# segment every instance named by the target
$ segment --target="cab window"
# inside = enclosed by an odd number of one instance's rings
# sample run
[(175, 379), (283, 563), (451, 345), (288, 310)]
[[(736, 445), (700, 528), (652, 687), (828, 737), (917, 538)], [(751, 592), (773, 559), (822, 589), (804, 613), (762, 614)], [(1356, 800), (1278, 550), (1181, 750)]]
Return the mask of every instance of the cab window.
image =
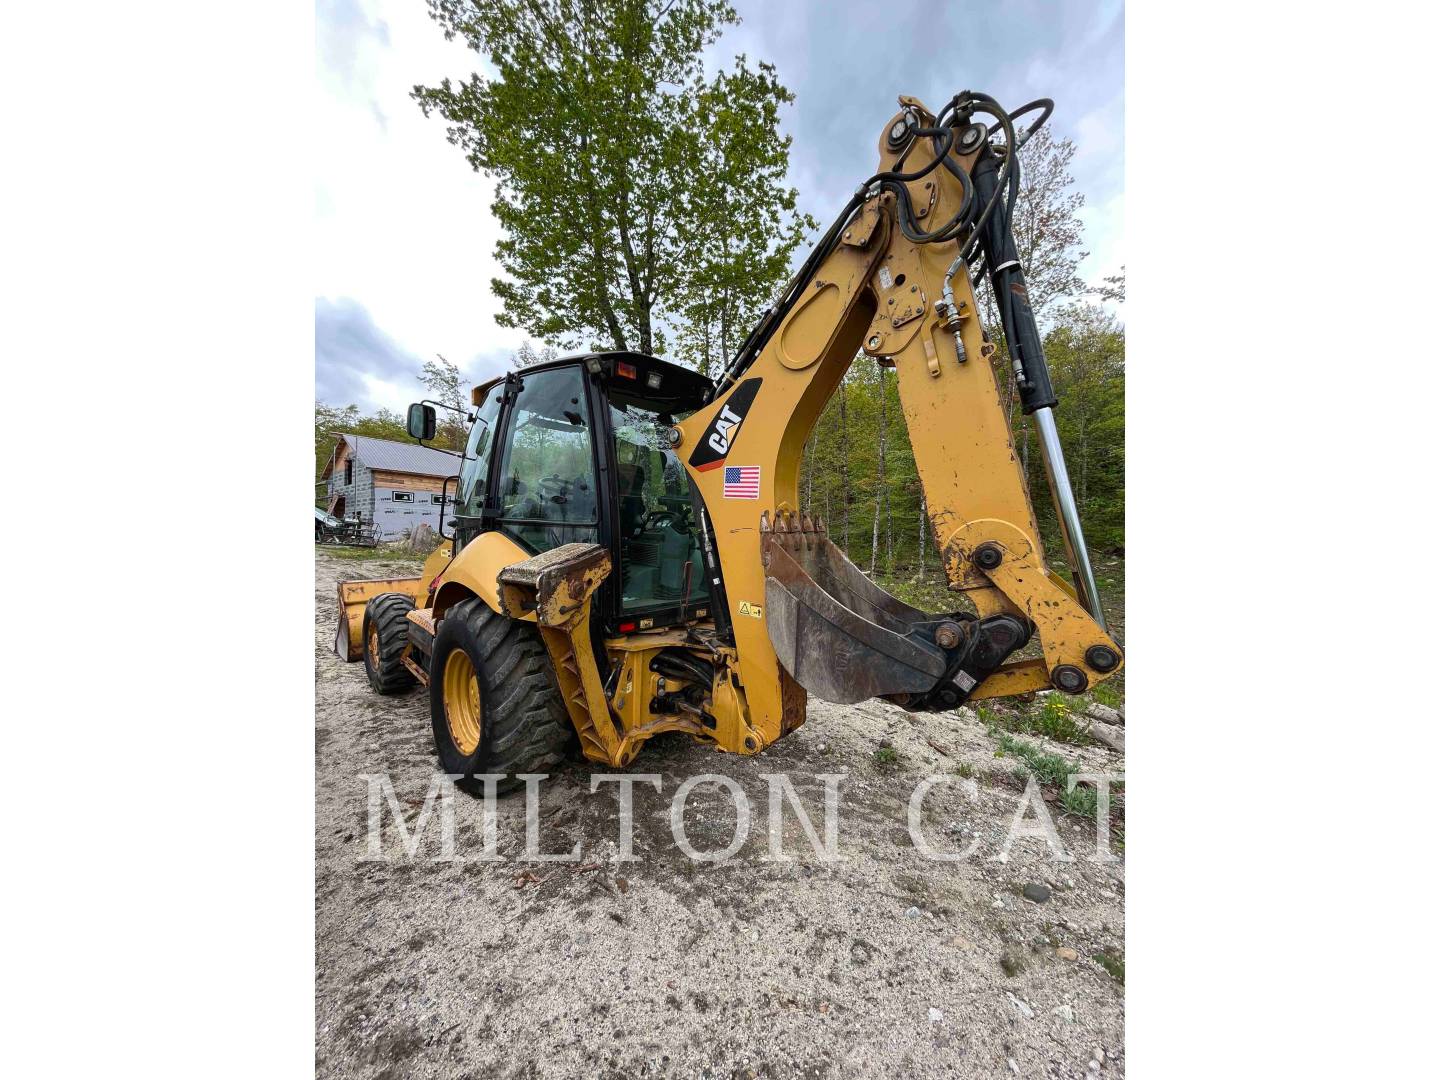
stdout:
[(511, 411), (497, 495), (501, 528), (536, 554), (572, 542), (595, 542), (597, 535), (597, 503), (592, 439), (582, 372), (577, 366), (526, 374)]
[(627, 613), (650, 608), (665, 608), (705, 601), (708, 592), (685, 468), (665, 437), (669, 422), (640, 404), (610, 402), (610, 415), (615, 444), (622, 606)]
[(494, 439), (494, 432), (498, 419), (502, 397), (501, 386), (497, 385), (489, 391), (484, 402), (479, 409), (469, 436), (456, 494), (459, 515), (479, 518), (487, 495), (486, 482)]

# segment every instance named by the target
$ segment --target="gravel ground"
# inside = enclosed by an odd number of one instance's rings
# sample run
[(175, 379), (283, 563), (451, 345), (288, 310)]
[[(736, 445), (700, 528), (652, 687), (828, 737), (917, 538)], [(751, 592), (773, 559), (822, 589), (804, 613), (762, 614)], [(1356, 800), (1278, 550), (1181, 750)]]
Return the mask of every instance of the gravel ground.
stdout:
[[(336, 580), (413, 573), (416, 563), (347, 560), (316, 553), (316, 1062), (319, 1077), (781, 1077), (1121, 1076), (1124, 1072), (1124, 989), (1094, 956), (1124, 954), (1124, 865), (1094, 862), (1094, 823), (1056, 815), (1058, 832), (1074, 862), (1052, 862), (1042, 838), (1018, 838), (1003, 863), (996, 859), (1022, 790), (973, 712), (913, 716), (877, 701), (850, 708), (812, 701), (805, 726), (755, 758), (718, 754), (675, 734), (652, 739), (633, 767), (663, 777), (663, 792), (635, 785), (635, 862), (617, 862), (617, 784), (589, 791), (590, 765), (576, 759), (540, 784), (541, 850), (560, 853), (581, 842), (580, 862), (525, 863), (524, 795), (498, 801), (498, 861), (482, 861), (480, 799), (456, 794), (456, 861), (439, 861), (438, 830), (431, 824), (414, 859), (405, 856), (387, 809), (382, 859), (367, 859), (367, 774), (388, 773), (412, 825), (436, 771), (426, 693), (383, 699), (370, 692), (361, 664), (344, 665), (330, 653)], [(670, 798), (685, 778), (708, 771), (733, 778), (750, 798), (750, 837), (731, 861), (694, 863), (679, 850), (670, 829)], [(817, 829), (823, 828), (822, 774), (842, 772), (838, 864), (820, 860), (787, 805), (783, 837), (788, 863), (767, 860), (768, 773), (788, 773)], [(684, 815), (689, 842), (701, 851), (724, 848), (737, 816), (727, 793), (706, 783), (692, 793)], [(920, 779), (950, 774), (925, 800), (924, 835), (938, 849), (956, 851), (978, 840), (977, 853), (962, 862), (929, 861), (910, 842), (905, 809)], [(1103, 772), (1123, 772), (1123, 758), (1107, 749), (1046, 746)], [(1051, 890), (1041, 904), (1023, 897), (1027, 884)], [(882, 742), (895, 751), (895, 762), (875, 759)]]

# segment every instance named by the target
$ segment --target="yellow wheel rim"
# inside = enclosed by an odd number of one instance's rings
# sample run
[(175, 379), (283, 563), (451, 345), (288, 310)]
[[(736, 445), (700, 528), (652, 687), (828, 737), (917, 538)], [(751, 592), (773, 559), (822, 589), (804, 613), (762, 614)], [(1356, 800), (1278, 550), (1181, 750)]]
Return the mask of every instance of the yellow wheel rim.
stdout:
[(372, 668), (378, 671), (380, 664), (380, 649), (379, 644), (378, 629), (372, 625), (369, 632), (367, 642), (367, 647)]
[(462, 755), (469, 756), (478, 746), (481, 734), (481, 709), (478, 682), (473, 665), (464, 649), (456, 648), (447, 657), (443, 674), (442, 689), (446, 721), (452, 741)]

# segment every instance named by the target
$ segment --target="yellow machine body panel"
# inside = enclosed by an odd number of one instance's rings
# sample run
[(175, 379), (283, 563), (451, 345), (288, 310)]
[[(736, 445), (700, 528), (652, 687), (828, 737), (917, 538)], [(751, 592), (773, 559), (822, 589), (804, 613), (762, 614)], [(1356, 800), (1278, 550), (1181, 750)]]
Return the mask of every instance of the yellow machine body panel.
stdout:
[[(489, 531), (479, 535), (464, 546), (458, 555), (443, 568), (434, 598), (434, 617), (440, 619), (447, 608), (471, 595), (478, 596), (495, 612), (505, 614), (498, 578), (502, 569), (529, 559), (531, 554), (503, 532)], [(515, 616), (525, 621), (536, 621), (533, 611)]]

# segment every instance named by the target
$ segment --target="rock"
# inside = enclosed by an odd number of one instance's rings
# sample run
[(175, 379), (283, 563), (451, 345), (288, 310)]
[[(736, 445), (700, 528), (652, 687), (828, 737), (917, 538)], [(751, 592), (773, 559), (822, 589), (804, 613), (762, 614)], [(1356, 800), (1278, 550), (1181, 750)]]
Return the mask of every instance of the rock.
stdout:
[(1024, 886), (1022, 893), (1026, 899), (1038, 904), (1047, 902), (1051, 896), (1051, 891), (1047, 886), (1036, 883), (1031, 883)]
[(943, 1021), (943, 1011), (934, 1007), (930, 1007), (928, 1011), (929, 1021), (932, 1023), (939, 1023)]
[(1092, 1072), (1098, 1073), (1101, 1069), (1101, 1065), (1099, 1061), (1092, 1059), (1087, 1063), (1087, 1068)]
[(920, 917), (921, 913), (920, 909), (914, 905), (905, 910), (904, 917), (909, 918), (916, 918)]
[(1125, 753), (1125, 744), (1124, 729), (1092, 719), (1090, 727), (1090, 734), (1095, 738), (1117, 752)]
[(958, 949), (962, 951), (973, 951), (975, 947), (973, 943), (961, 935), (956, 935), (949, 939), (947, 943), (950, 947)]
[(1076, 1018), (1073, 1006), (1067, 1003), (1056, 1007), (1051, 1010), (1051, 1014), (1058, 1017), (1068, 1023), (1074, 1023)]
[(428, 523), (421, 522), (410, 533), (407, 537), (405, 546), (410, 552), (428, 555), (436, 545), (436, 539), (434, 531)]
[(1097, 702), (1093, 702), (1085, 709), (1085, 714), (1093, 720), (1112, 725), (1124, 725), (1124, 714), (1115, 709)]
[(1093, 1055), (1096, 1060), (1103, 1065), (1106, 1056), (1103, 1048), (1098, 1047), (1094, 1049)]
[(1005, 907), (1004, 901), (1000, 899), (997, 899), (992, 902), (992, 909), (997, 910), (1003, 910)]
[(1006, 992), (1009, 999), (1017, 1008), (1023, 1017), (1027, 1019), (1033, 1019), (1034, 1015), (1033, 1009), (1025, 1002), (1017, 997), (1012, 993)]
[(1008, 863), (1008, 852), (1002, 851), (995, 856), (995, 861), (1003, 865)]
[(1077, 951), (1072, 948), (1066, 947), (1060, 947), (1057, 951), (1057, 956), (1062, 960), (1068, 962), (1074, 962), (1078, 961), (1079, 955)]
[(1019, 1075), (1020, 1070), (1018, 1065), (1014, 1058), (1008, 1058), (1007, 1063), (1009, 1068), (1014, 1075)]

